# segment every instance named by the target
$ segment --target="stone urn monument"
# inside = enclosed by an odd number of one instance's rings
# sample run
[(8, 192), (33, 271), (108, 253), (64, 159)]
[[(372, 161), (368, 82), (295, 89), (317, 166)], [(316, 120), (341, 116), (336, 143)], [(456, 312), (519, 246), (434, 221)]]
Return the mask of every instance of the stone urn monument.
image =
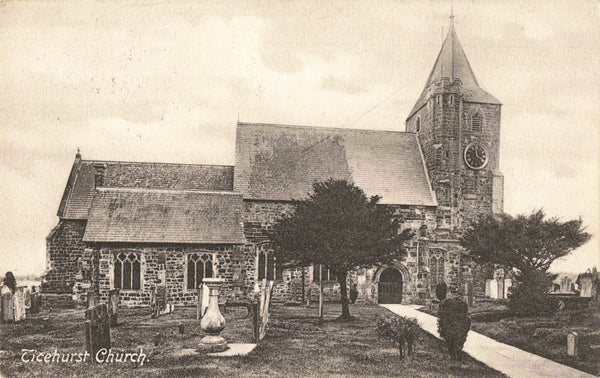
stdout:
[(209, 287), (209, 303), (206, 312), (202, 318), (200, 323), (201, 329), (207, 334), (200, 341), (198, 347), (198, 351), (208, 353), (224, 351), (228, 349), (227, 342), (224, 338), (219, 335), (221, 331), (225, 328), (225, 319), (221, 313), (218, 306), (219, 290), (224, 280), (220, 278), (205, 278), (202, 282)]

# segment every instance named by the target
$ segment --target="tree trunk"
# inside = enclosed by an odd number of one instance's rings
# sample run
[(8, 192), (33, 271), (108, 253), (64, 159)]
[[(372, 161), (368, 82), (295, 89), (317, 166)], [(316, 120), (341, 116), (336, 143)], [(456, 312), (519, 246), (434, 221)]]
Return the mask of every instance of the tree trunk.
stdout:
[(347, 272), (340, 273), (336, 272), (339, 285), (340, 283), (340, 292), (342, 308), (342, 314), (339, 319), (352, 319), (354, 318), (350, 315), (347, 291), (347, 285), (346, 280), (347, 276)]

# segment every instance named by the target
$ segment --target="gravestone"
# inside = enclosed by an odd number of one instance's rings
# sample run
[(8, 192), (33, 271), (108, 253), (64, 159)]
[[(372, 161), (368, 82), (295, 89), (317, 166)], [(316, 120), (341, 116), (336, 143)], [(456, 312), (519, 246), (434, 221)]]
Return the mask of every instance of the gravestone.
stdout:
[(40, 312), (41, 302), (41, 294), (38, 292), (33, 292), (35, 293), (31, 293), (31, 298), (30, 313), (32, 314), (36, 314)]
[(152, 318), (157, 318), (161, 315), (168, 314), (174, 311), (174, 304), (168, 302), (167, 304), (166, 287), (162, 285), (157, 285), (152, 288), (151, 295), (151, 299), (150, 303), (152, 310)]
[[(108, 312), (107, 304), (100, 304), (86, 310), (86, 319), (84, 328), (85, 332), (86, 349), (92, 356), (96, 355), (97, 351), (104, 348), (108, 350), (111, 346), (110, 335), (110, 322)], [(95, 361), (95, 357), (91, 359)]]
[(468, 305), (469, 307), (473, 306), (473, 285), (472, 281), (466, 281), (465, 284), (465, 301)]
[(504, 278), (501, 278), (497, 279), (497, 286), (498, 286), (497, 290), (498, 290), (496, 299), (501, 299), (505, 298), (505, 284), (504, 286), (505, 281)]
[(486, 297), (491, 297), (491, 279), (487, 279), (486, 281), (485, 294)]
[(504, 282), (504, 298), (508, 298), (509, 290), (512, 286), (512, 279), (505, 279)]
[(253, 320), (253, 331), (256, 344), (266, 336), (266, 331), (269, 320), (269, 314), (270, 302), (272, 295), (274, 281), (269, 281), (263, 280), (260, 288), (259, 299), (257, 303), (252, 306)]
[(1, 295), (0, 301), (1, 311), (2, 315), (1, 318), (2, 322), (10, 322), (14, 321), (13, 298), (12, 292), (7, 292)]
[(116, 326), (118, 322), (119, 295), (120, 291), (119, 289), (114, 289), (109, 291), (108, 306), (108, 311), (110, 323), (111, 326)]
[(593, 278), (591, 273), (587, 274), (581, 274), (578, 279), (578, 282), (580, 291), (579, 295), (582, 297), (592, 297), (592, 278)]
[(25, 319), (26, 317), (25, 294), (23, 288), (19, 286), (13, 296), (13, 314), (15, 323)]
[(567, 355), (576, 357), (578, 354), (578, 349), (577, 351), (578, 343), (578, 334), (575, 332), (570, 332), (567, 336)]
[(197, 312), (196, 314), (197, 320), (200, 320), (207, 310), (209, 303), (209, 296), (210, 290), (207, 285), (201, 284), (197, 290), (198, 294), (197, 299)]
[(498, 299), (498, 292), (499, 294), (498, 285), (498, 280), (494, 279), (490, 281), (490, 298), (494, 299)]

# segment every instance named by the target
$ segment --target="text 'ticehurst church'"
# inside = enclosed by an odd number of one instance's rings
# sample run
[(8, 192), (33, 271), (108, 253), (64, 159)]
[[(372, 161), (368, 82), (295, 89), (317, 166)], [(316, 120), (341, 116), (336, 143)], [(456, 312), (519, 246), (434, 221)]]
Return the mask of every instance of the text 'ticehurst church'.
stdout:
[(444, 281), (453, 294), (483, 296), (493, 272), (476, 265), (456, 241), (465, 228), (481, 214), (500, 213), (503, 208), (503, 177), (499, 169), (501, 102), (480, 87), (459, 41), (451, 18), (450, 27), (423, 90), (406, 119), (406, 131), (382, 131), (237, 122), (234, 166), (86, 160), (77, 152), (58, 210), (58, 223), (47, 237), (47, 270), (42, 290), (49, 305), (71, 305), (89, 291), (96, 291), (103, 300), (114, 287), (120, 289), (120, 302), (126, 306), (148, 306), (153, 288), (163, 286), (168, 300), (178, 305), (196, 304), (198, 284), (206, 277), (225, 278), (221, 299), (245, 299), (252, 295), (259, 280), (275, 279), (273, 301), (298, 302), (310, 291), (316, 297), (319, 280), (324, 283), (326, 299), (339, 300), (339, 285), (327, 270), (316, 267), (290, 270), (280, 268), (274, 258), (265, 233), (291, 205), (291, 200), (304, 198), (315, 182), (335, 178), (351, 181), (370, 195), (381, 195), (381, 203), (392, 207), (403, 228), (415, 229), (415, 236), (407, 247), (407, 257), (390, 265), (358, 270), (349, 274), (348, 287), (356, 284), (359, 302), (412, 303), (435, 297), (435, 285)]

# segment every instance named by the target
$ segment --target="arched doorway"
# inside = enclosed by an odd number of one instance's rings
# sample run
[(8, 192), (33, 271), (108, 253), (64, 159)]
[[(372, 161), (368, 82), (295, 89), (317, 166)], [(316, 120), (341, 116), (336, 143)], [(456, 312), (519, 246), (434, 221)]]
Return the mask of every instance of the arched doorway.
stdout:
[(382, 304), (401, 303), (402, 299), (403, 283), (402, 273), (397, 269), (393, 267), (389, 267), (382, 272), (379, 277), (378, 288), (378, 303)]

